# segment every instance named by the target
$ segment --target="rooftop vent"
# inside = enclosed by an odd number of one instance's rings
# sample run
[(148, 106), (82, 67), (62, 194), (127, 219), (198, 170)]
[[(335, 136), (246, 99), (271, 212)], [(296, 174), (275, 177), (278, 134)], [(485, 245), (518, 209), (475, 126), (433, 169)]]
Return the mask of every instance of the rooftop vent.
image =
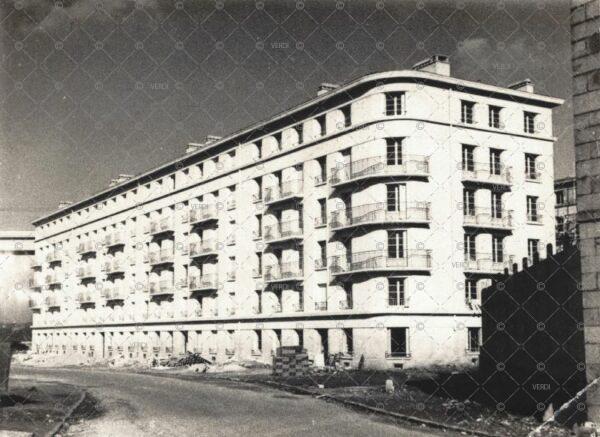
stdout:
[(318, 88), (317, 95), (318, 96), (319, 96), (339, 88), (339, 84), (325, 83), (321, 83)]
[(207, 135), (202, 143), (189, 143), (186, 148), (185, 154), (190, 154), (202, 149), (207, 146), (211, 144), (216, 142), (222, 138), (221, 136), (209, 135)]
[(534, 85), (531, 79), (527, 78), (527, 79), (521, 81), (507, 86), (511, 89), (532, 93), (534, 92)]
[(431, 57), (421, 61), (413, 65), (412, 69), (415, 70), (438, 74), (445, 76), (450, 76), (450, 68), (449, 57), (445, 55), (440, 55), (438, 54)]
[(73, 204), (73, 202), (71, 201), (60, 201), (58, 205), (58, 209), (63, 209)]
[(119, 174), (117, 177), (112, 179), (109, 184), (109, 187), (113, 187), (133, 178), (133, 175), (123, 174)]

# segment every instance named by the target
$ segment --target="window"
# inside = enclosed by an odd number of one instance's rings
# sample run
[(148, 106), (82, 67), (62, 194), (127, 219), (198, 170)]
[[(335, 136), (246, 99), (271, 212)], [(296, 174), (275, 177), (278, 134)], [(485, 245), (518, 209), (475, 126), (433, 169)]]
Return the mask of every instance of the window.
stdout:
[(465, 282), (465, 295), (466, 299), (468, 302), (479, 299), (479, 294), (477, 288), (477, 281), (473, 279), (467, 279)]
[(320, 136), (325, 136), (327, 132), (326, 131), (326, 117), (325, 115), (321, 115), (316, 119), (319, 124), (320, 128)]
[(255, 330), (256, 336), (256, 351), (258, 352), (262, 351), (262, 331), (260, 330)]
[(464, 216), (475, 216), (475, 191), (470, 189), (463, 189), (463, 212)]
[(405, 103), (405, 92), (391, 92), (385, 94), (386, 100), (386, 116), (401, 115), (404, 113)]
[(317, 263), (316, 267), (319, 269), (324, 269), (327, 265), (327, 245), (326, 241), (320, 241), (318, 242), (319, 246), (319, 260), (318, 258)]
[(388, 231), (388, 258), (405, 258), (405, 231), (401, 230), (394, 230), (392, 231)]
[(461, 103), (461, 122), (464, 123), (469, 124), (473, 124), (474, 104), (475, 106), (474, 102), (466, 101), (462, 100)]
[[(278, 132), (272, 135), (275, 140), (276, 141), (278, 150), (281, 150), (282, 148), (282, 133), (280, 132)], [(300, 144), (300, 141), (299, 142)]]
[(475, 236), (470, 234), (465, 234), (464, 237), (464, 249), (465, 259), (475, 261), (476, 259), (476, 255)]
[(537, 114), (530, 112), (524, 112), (524, 132), (532, 134), (535, 133), (535, 121)]
[(499, 236), (494, 235), (492, 238), (492, 258), (493, 262), (498, 263), (504, 262), (503, 261), (503, 238)]
[(344, 127), (350, 127), (351, 125), (351, 109), (350, 105), (349, 105), (342, 108), (341, 109), (344, 119)]
[(489, 113), (489, 118), (488, 122), (489, 126), (495, 128), (499, 128), (501, 127), (500, 120), (500, 113), (502, 108), (497, 106), (491, 106), (490, 104), (488, 115)]
[(254, 196), (254, 200), (257, 201), (261, 200), (262, 198), (262, 193), (263, 189), (262, 184), (262, 177), (258, 177), (254, 179), (257, 186), (257, 192)]
[(539, 218), (538, 211), (538, 197), (534, 196), (527, 196), (527, 220), (530, 222), (538, 222), (540, 217)]
[(262, 275), (263, 271), (262, 252), (257, 252), (256, 255), (257, 264), (256, 265), (256, 275), (258, 276)]
[(538, 179), (536, 168), (537, 155), (531, 154), (525, 154), (525, 175), (526, 179), (534, 180)]
[(498, 219), (502, 218), (502, 194), (500, 193), (492, 192), (491, 197), (491, 217), (494, 218)]
[(402, 210), (403, 202), (405, 196), (405, 192), (406, 186), (403, 184), (387, 184), (387, 211), (393, 212), (397, 212)]
[(327, 177), (326, 156), (323, 156), (316, 159), (319, 166), (319, 173), (315, 179), (315, 185), (318, 185), (326, 183)]
[(556, 229), (558, 233), (564, 232), (565, 230), (565, 224), (564, 226), (565, 221), (564, 217), (556, 217)]
[(561, 205), (565, 203), (565, 194), (563, 190), (560, 190), (555, 193), (556, 195), (556, 204), (557, 206)]
[(388, 306), (405, 306), (405, 278), (389, 278), (388, 283)]
[(302, 144), (304, 142), (303, 133), (303, 125), (301, 124), (299, 124), (294, 127), (295, 131), (296, 130), (298, 137), (298, 144)]
[(393, 357), (408, 357), (408, 344), (407, 340), (408, 328), (390, 328), (388, 332), (389, 332), (390, 344), (390, 351), (388, 356)]
[(326, 200), (327, 199), (323, 198), (322, 199), (318, 199), (320, 216), (316, 218), (316, 226), (323, 226), (327, 224), (327, 205)]
[(387, 164), (388, 166), (393, 165), (403, 165), (402, 152), (402, 146), (403, 138), (387, 138), (386, 156)]
[(481, 328), (468, 328), (468, 343), (467, 348), (468, 352), (479, 352), (481, 343)]
[(539, 257), (539, 240), (537, 239), (528, 239), (528, 257), (530, 262), (533, 262), (534, 259)]
[(262, 215), (256, 215), (256, 219), (257, 227), (255, 231), (255, 238), (259, 238), (262, 237)]
[(467, 145), (462, 145), (462, 169), (468, 171), (474, 171), (474, 152), (475, 146)]
[(501, 166), (502, 168), (501, 159), (501, 152), (503, 151), (496, 149), (490, 149), (490, 153), (489, 157), (490, 161), (490, 174), (495, 175), (500, 175), (501, 173)]

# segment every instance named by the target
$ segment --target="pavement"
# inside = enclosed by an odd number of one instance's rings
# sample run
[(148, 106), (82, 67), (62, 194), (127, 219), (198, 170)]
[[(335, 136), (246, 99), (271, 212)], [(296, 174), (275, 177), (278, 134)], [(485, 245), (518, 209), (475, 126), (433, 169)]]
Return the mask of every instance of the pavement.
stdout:
[(70, 368), (63, 369), (16, 367), (10, 377), (17, 379), (34, 379), (40, 381), (58, 381), (83, 387), (99, 402), (103, 413), (82, 421), (75, 421), (68, 430), (66, 436), (220, 436), (255, 435), (278, 436), (382, 436), (421, 437), (452, 434), (405, 424), (399, 425), (379, 416), (360, 413), (308, 396), (296, 395), (265, 387), (232, 382), (210, 380), (190, 381), (107, 370)]

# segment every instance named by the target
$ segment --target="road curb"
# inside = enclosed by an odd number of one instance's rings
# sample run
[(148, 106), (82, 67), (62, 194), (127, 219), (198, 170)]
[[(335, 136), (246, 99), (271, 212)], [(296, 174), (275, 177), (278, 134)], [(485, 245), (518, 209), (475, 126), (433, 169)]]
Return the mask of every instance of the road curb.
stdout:
[(264, 385), (303, 395), (310, 395), (318, 399), (337, 403), (353, 409), (358, 409), (374, 413), (379, 415), (393, 417), (393, 418), (419, 425), (425, 425), (432, 428), (458, 432), (464, 434), (482, 437), (502, 437), (496, 434), (492, 434), (482, 431), (473, 430), (453, 425), (444, 424), (442, 423), (394, 412), (380, 408), (371, 406), (361, 403), (337, 398), (333, 396), (321, 393), (317, 391), (281, 383), (277, 383), (270, 381), (248, 381), (229, 377), (215, 376), (214, 379), (220, 379), (232, 382), (239, 382), (251, 384)]
[(60, 432), (66, 423), (73, 414), (75, 410), (79, 407), (84, 400), (86, 396), (86, 392), (82, 391), (78, 400), (72, 405), (64, 416), (62, 420), (52, 429), (48, 435), (52, 437), (59, 435)]

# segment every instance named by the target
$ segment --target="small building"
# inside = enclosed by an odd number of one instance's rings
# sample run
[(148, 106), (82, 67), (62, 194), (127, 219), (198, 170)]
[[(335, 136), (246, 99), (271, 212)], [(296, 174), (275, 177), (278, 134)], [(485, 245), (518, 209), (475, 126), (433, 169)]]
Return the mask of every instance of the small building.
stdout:
[(567, 177), (556, 180), (554, 186), (556, 199), (555, 204), (556, 230), (556, 238), (558, 252), (564, 249), (568, 246), (576, 243), (578, 234), (577, 229), (577, 208), (576, 185), (576, 177)]

